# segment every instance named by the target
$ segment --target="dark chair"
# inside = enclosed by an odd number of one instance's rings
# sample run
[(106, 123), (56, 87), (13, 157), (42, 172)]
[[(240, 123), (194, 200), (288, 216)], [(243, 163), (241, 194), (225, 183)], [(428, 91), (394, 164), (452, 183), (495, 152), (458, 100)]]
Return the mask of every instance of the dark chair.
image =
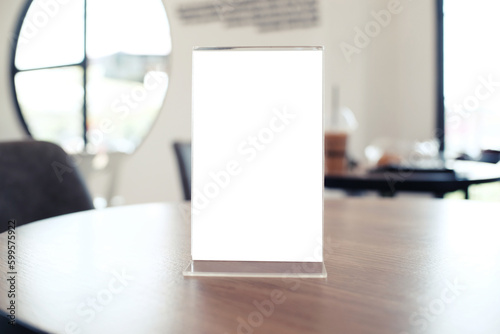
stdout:
[(179, 171), (181, 176), (182, 186), (185, 200), (191, 200), (191, 143), (183, 142), (174, 142), (173, 146), (174, 148), (178, 164)]
[(497, 163), (500, 161), (500, 151), (496, 150), (482, 150), (481, 155), (479, 161), (483, 162), (496, 164)]
[(64, 214), (93, 209), (92, 199), (79, 172), (70, 157), (58, 146), (51, 143), (32, 140), (28, 141), (6, 142), (0, 143), (0, 232), (6, 231), (9, 220), (15, 220), (17, 226), (39, 220)]

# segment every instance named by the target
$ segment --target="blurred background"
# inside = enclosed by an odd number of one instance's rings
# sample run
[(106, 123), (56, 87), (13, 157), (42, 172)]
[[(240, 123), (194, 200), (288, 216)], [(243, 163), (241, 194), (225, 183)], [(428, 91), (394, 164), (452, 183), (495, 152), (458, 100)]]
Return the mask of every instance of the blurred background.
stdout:
[[(54, 141), (76, 156), (95, 196), (107, 199), (105, 205), (182, 200), (183, 194), (172, 145), (175, 140), (189, 141), (191, 134), (191, 55), (193, 46), (287, 46), (320, 45), (325, 47), (325, 112), (330, 113), (340, 106), (349, 108), (357, 121), (357, 128), (349, 135), (348, 146), (349, 157), (359, 162), (367, 161), (366, 148), (381, 141), (426, 142), (439, 137), (438, 82), (440, 67), (437, 61), (439, 15), (435, 0), (267, 0), (222, 0), (218, 1), (184, 0), (70, 1), (36, 0), (29, 7), (25, 1), (0, 2), (0, 141), (26, 138), (26, 128), (38, 139)], [(479, 155), (483, 149), (496, 149), (500, 146), (498, 96), (495, 80), (499, 49), (487, 41), (495, 30), (493, 12), (469, 1), (446, 1), (451, 19), (445, 23), (445, 33), (453, 32), (445, 45), (445, 67), (446, 95), (447, 153), (450, 157)], [(482, 55), (480, 68), (464, 65), (463, 60), (475, 55), (484, 44), (489, 46)], [(481, 0), (487, 6), (497, 6), (493, 1)], [(464, 15), (475, 23), (463, 24)], [(477, 98), (473, 98), (478, 86), (482, 87)], [(19, 119), (18, 107), (26, 124)]]

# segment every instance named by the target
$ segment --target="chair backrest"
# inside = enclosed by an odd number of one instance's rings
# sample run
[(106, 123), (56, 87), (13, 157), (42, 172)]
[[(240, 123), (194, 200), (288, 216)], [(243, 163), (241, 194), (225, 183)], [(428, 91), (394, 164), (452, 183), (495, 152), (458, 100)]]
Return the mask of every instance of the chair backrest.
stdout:
[(6, 142), (0, 143), (0, 231), (6, 231), (8, 220), (16, 220), (17, 226), (38, 220), (69, 213), (93, 209), (92, 199), (77, 168), (71, 158), (58, 146), (51, 143), (31, 140), (29, 141)]
[(484, 162), (496, 164), (496, 163), (500, 162), (500, 151), (496, 150), (483, 150), (479, 159), (479, 161)]
[(175, 151), (183, 189), (184, 197), (185, 200), (191, 200), (191, 143), (185, 142), (174, 142), (173, 146)]

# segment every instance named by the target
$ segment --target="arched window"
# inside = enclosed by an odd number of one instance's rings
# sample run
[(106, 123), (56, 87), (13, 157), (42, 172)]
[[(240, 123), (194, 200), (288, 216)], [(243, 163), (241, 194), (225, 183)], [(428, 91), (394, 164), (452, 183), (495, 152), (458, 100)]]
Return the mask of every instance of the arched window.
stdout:
[(162, 106), (168, 87), (167, 62), (172, 49), (169, 24), (165, 9), (161, 0), (33, 0), (28, 2), (21, 15), (17, 32), (17, 38), (12, 55), (12, 83), (16, 106), (26, 131), (35, 139), (55, 142), (71, 153), (85, 152), (93, 154), (100, 152), (133, 152), (150, 130)]

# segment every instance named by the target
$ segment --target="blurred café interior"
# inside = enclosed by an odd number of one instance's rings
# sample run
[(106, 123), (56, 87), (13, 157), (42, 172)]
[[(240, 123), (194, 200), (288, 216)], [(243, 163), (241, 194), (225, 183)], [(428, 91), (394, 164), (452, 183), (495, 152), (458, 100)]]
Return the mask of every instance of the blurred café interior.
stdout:
[[(385, 178), (382, 174), (395, 173), (393, 184), (402, 184), (407, 174), (441, 173), (445, 178), (492, 179), (498, 173), (493, 167), (499, 159), (500, 139), (497, 129), (500, 123), (497, 62), (499, 50), (489, 42), (494, 30), (493, 10), (472, 10), (467, 2), (405, 1), (331, 1), (319, 0), (297, 1), (245, 1), (241, 0), (199, 1), (86, 1), (59, 2), (55, 1), (6, 2), (2, 4), (0, 68), (3, 74), (0, 83), (0, 138), (2, 142), (31, 138), (55, 143), (74, 157), (91, 193), (95, 208), (160, 201), (178, 201), (189, 197), (182, 171), (189, 146), (191, 131), (191, 54), (193, 46), (287, 46), (320, 45), (325, 47), (324, 75), (325, 151), (325, 173), (338, 175), (326, 183), (325, 197), (360, 196), (430, 196), (492, 200), (500, 199), (500, 185), (494, 182), (472, 183), (468, 194), (454, 189), (382, 189), (366, 180)], [(464, 26), (459, 20), (467, 12), (474, 12), (474, 24)], [(489, 164), (455, 164), (456, 160), (479, 161)]]
[[(2, 315), (17, 318), (29, 328), (68, 333), (123, 333), (402, 333), (498, 333), (498, 288), (500, 253), (496, 202), (500, 202), (500, 44), (495, 42), (500, 26), (496, 0), (21, 0), (0, 2), (0, 225), (2, 282), (0, 286)], [(188, 209), (191, 198), (192, 48), (199, 47), (323, 47), (324, 191), (324, 230), (320, 244), (329, 280), (295, 282), (257, 278), (190, 280), (180, 274), (190, 260), (189, 226), (176, 208)], [(11, 278), (10, 289), (20, 289), (16, 299), (7, 300), (7, 271)], [(4, 248), (18, 235), (19, 249)], [(291, 179), (282, 183), (299, 194)], [(82, 296), (90, 296), (95, 304), (86, 304)], [(469, 290), (462, 294), (464, 280)], [(136, 280), (129, 284), (130, 271)], [(13, 311), (14, 304), (25, 306)]]

